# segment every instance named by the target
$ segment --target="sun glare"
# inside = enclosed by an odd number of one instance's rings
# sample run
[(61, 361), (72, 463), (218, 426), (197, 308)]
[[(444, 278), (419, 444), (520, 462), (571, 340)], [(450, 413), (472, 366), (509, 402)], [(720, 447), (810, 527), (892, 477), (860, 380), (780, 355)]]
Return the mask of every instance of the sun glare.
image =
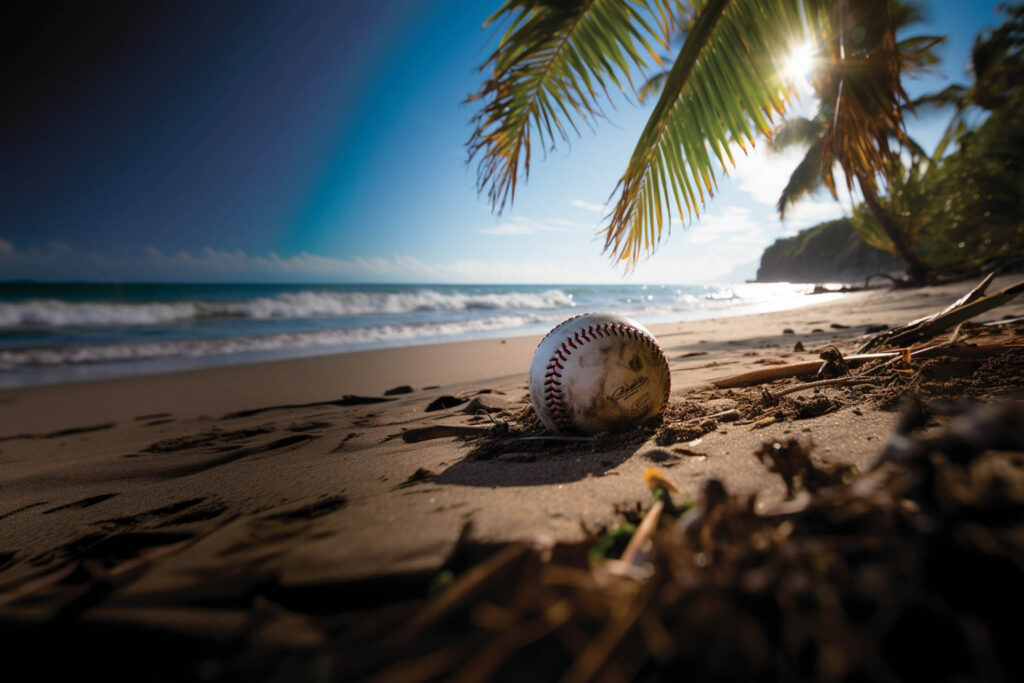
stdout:
[(784, 67), (784, 75), (789, 79), (795, 83), (805, 83), (813, 67), (814, 61), (814, 46), (809, 43), (804, 43), (793, 50)]

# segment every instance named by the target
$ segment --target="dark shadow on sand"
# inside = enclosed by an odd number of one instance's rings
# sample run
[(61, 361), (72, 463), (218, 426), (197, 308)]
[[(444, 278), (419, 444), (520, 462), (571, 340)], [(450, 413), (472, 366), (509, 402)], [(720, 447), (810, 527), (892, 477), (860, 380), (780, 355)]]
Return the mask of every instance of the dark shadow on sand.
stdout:
[(644, 442), (640, 442), (625, 447), (619, 446), (612, 450), (593, 452), (570, 452), (565, 450), (505, 452), (492, 458), (481, 458), (467, 457), (452, 465), (438, 475), (434, 483), (442, 485), (454, 485), (488, 487), (499, 487), (532, 486), (573, 482), (581, 480), (589, 476), (606, 476), (608, 472), (630, 458)]

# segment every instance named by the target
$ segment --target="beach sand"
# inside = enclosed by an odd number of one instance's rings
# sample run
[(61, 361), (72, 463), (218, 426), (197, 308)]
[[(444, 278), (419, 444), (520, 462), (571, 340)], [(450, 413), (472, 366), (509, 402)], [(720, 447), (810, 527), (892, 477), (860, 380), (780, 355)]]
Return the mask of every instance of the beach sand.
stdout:
[[(490, 425), (480, 407), (500, 421), (528, 421), (527, 370), (539, 337), (520, 337), (361, 352), (98, 382), (0, 391), (0, 618), (8, 635), (14, 625), (51, 623), (69, 618), (95, 627), (117, 625), (221, 643), (252, 632), (257, 621), (266, 647), (317, 646), (324, 635), (297, 613), (337, 613), (376, 606), (383, 591), (417, 593), (465, 543), (487, 546), (522, 540), (543, 545), (581, 542), (651, 504), (642, 473), (656, 465), (688, 496), (696, 496), (703, 481), (717, 477), (731, 492), (753, 494), (762, 508), (784, 501), (787, 488), (753, 454), (762, 442), (796, 438), (813, 445), (816, 461), (865, 468), (876, 458), (893, 428), (903, 390), (869, 400), (861, 387), (828, 387), (786, 402), (771, 425), (742, 420), (679, 432), (649, 431), (615, 436), (594, 444), (529, 443), (511, 448), (449, 438), (406, 444), (402, 431), (427, 425)], [(750, 404), (753, 390), (708, 390), (708, 379), (814, 358), (830, 343), (849, 353), (872, 326), (896, 326), (944, 308), (972, 285), (964, 283), (900, 291), (871, 290), (782, 312), (659, 325), (651, 328), (669, 357), (673, 385), (670, 414), (677, 420)], [(981, 321), (1024, 315), (1024, 301), (982, 315)], [(427, 407), (445, 395), (459, 399), (458, 405), (427, 412)], [(995, 393), (1007, 394), (1024, 389), (1024, 377), (1003, 385)], [(1020, 278), (997, 278), (992, 292)]]

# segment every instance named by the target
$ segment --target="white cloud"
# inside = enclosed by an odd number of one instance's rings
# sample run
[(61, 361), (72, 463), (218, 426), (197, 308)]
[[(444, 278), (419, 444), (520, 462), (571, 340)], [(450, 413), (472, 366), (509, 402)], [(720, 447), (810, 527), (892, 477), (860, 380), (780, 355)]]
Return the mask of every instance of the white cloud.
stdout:
[(518, 223), (510, 222), (491, 228), (484, 228), (479, 230), (480, 233), (494, 235), (522, 235), (535, 233), (536, 229), (531, 225), (524, 223)]
[(718, 212), (710, 212), (702, 214), (700, 218), (692, 223), (684, 232), (685, 240), (690, 243), (700, 245), (712, 243), (749, 243), (748, 237), (758, 232), (758, 224), (753, 218), (749, 209), (739, 206), (729, 206)]
[(603, 213), (607, 210), (604, 205), (585, 201), (580, 199), (573, 199), (570, 203), (572, 206), (596, 213)]
[(755, 201), (766, 204), (775, 205), (791, 174), (807, 151), (794, 147), (778, 153), (767, 149), (767, 145), (761, 144), (745, 157), (741, 151), (737, 156), (734, 152), (737, 163), (736, 167), (730, 171), (730, 175), (734, 178), (739, 189), (749, 194)]
[(545, 223), (558, 226), (590, 230), (596, 229), (597, 225), (595, 224), (588, 224), (561, 218), (547, 219)]
[(207, 246), (197, 252), (181, 251), (170, 253), (150, 245), (138, 250), (126, 250), (115, 256), (60, 247), (17, 249), (8, 241), (0, 239), (0, 260), (3, 278), (29, 278), (42, 280), (145, 281), (373, 282), (395, 282), (552, 283), (616, 281), (621, 275), (596, 258), (592, 263), (458, 259), (443, 261), (427, 261), (405, 254), (396, 254), (390, 257), (362, 257), (340, 258), (304, 253), (284, 257), (272, 252), (262, 255), (252, 255), (240, 250), (218, 250)]
[[(830, 195), (827, 199), (822, 201), (804, 200), (788, 208), (784, 222), (787, 232), (795, 233), (797, 230), (812, 226), (822, 222), (838, 218), (849, 213), (842, 204), (832, 199)], [(846, 205), (850, 205), (847, 200)]]
[(569, 233), (578, 232), (582, 229), (593, 230), (594, 226), (579, 222), (560, 218), (556, 218), (540, 221), (521, 216), (510, 217), (507, 222), (497, 226), (479, 229), (478, 233), (493, 235), (528, 235), (540, 232), (563, 233)]

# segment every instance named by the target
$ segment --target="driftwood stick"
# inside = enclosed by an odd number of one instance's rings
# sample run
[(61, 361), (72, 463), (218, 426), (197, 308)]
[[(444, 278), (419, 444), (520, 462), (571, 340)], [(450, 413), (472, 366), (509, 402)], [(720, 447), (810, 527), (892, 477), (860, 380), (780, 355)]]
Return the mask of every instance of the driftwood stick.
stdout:
[[(718, 388), (727, 388), (757, 384), (777, 379), (807, 375), (816, 373), (824, 361), (817, 359), (815, 360), (776, 366), (725, 377), (713, 379), (707, 382)], [(842, 359), (848, 364), (854, 364), (879, 358), (893, 358), (899, 354), (895, 352), (887, 352), (883, 353), (861, 354), (846, 356)]]
[(1024, 280), (993, 294), (985, 295), (984, 293), (992, 279), (991, 274), (969, 292), (942, 311), (931, 316), (913, 321), (903, 326), (889, 330), (872, 338), (860, 348), (858, 352), (864, 352), (881, 345), (894, 346), (906, 346), (918, 341), (935, 336), (952, 327), (988, 311), (1008, 303), (1024, 292)]

